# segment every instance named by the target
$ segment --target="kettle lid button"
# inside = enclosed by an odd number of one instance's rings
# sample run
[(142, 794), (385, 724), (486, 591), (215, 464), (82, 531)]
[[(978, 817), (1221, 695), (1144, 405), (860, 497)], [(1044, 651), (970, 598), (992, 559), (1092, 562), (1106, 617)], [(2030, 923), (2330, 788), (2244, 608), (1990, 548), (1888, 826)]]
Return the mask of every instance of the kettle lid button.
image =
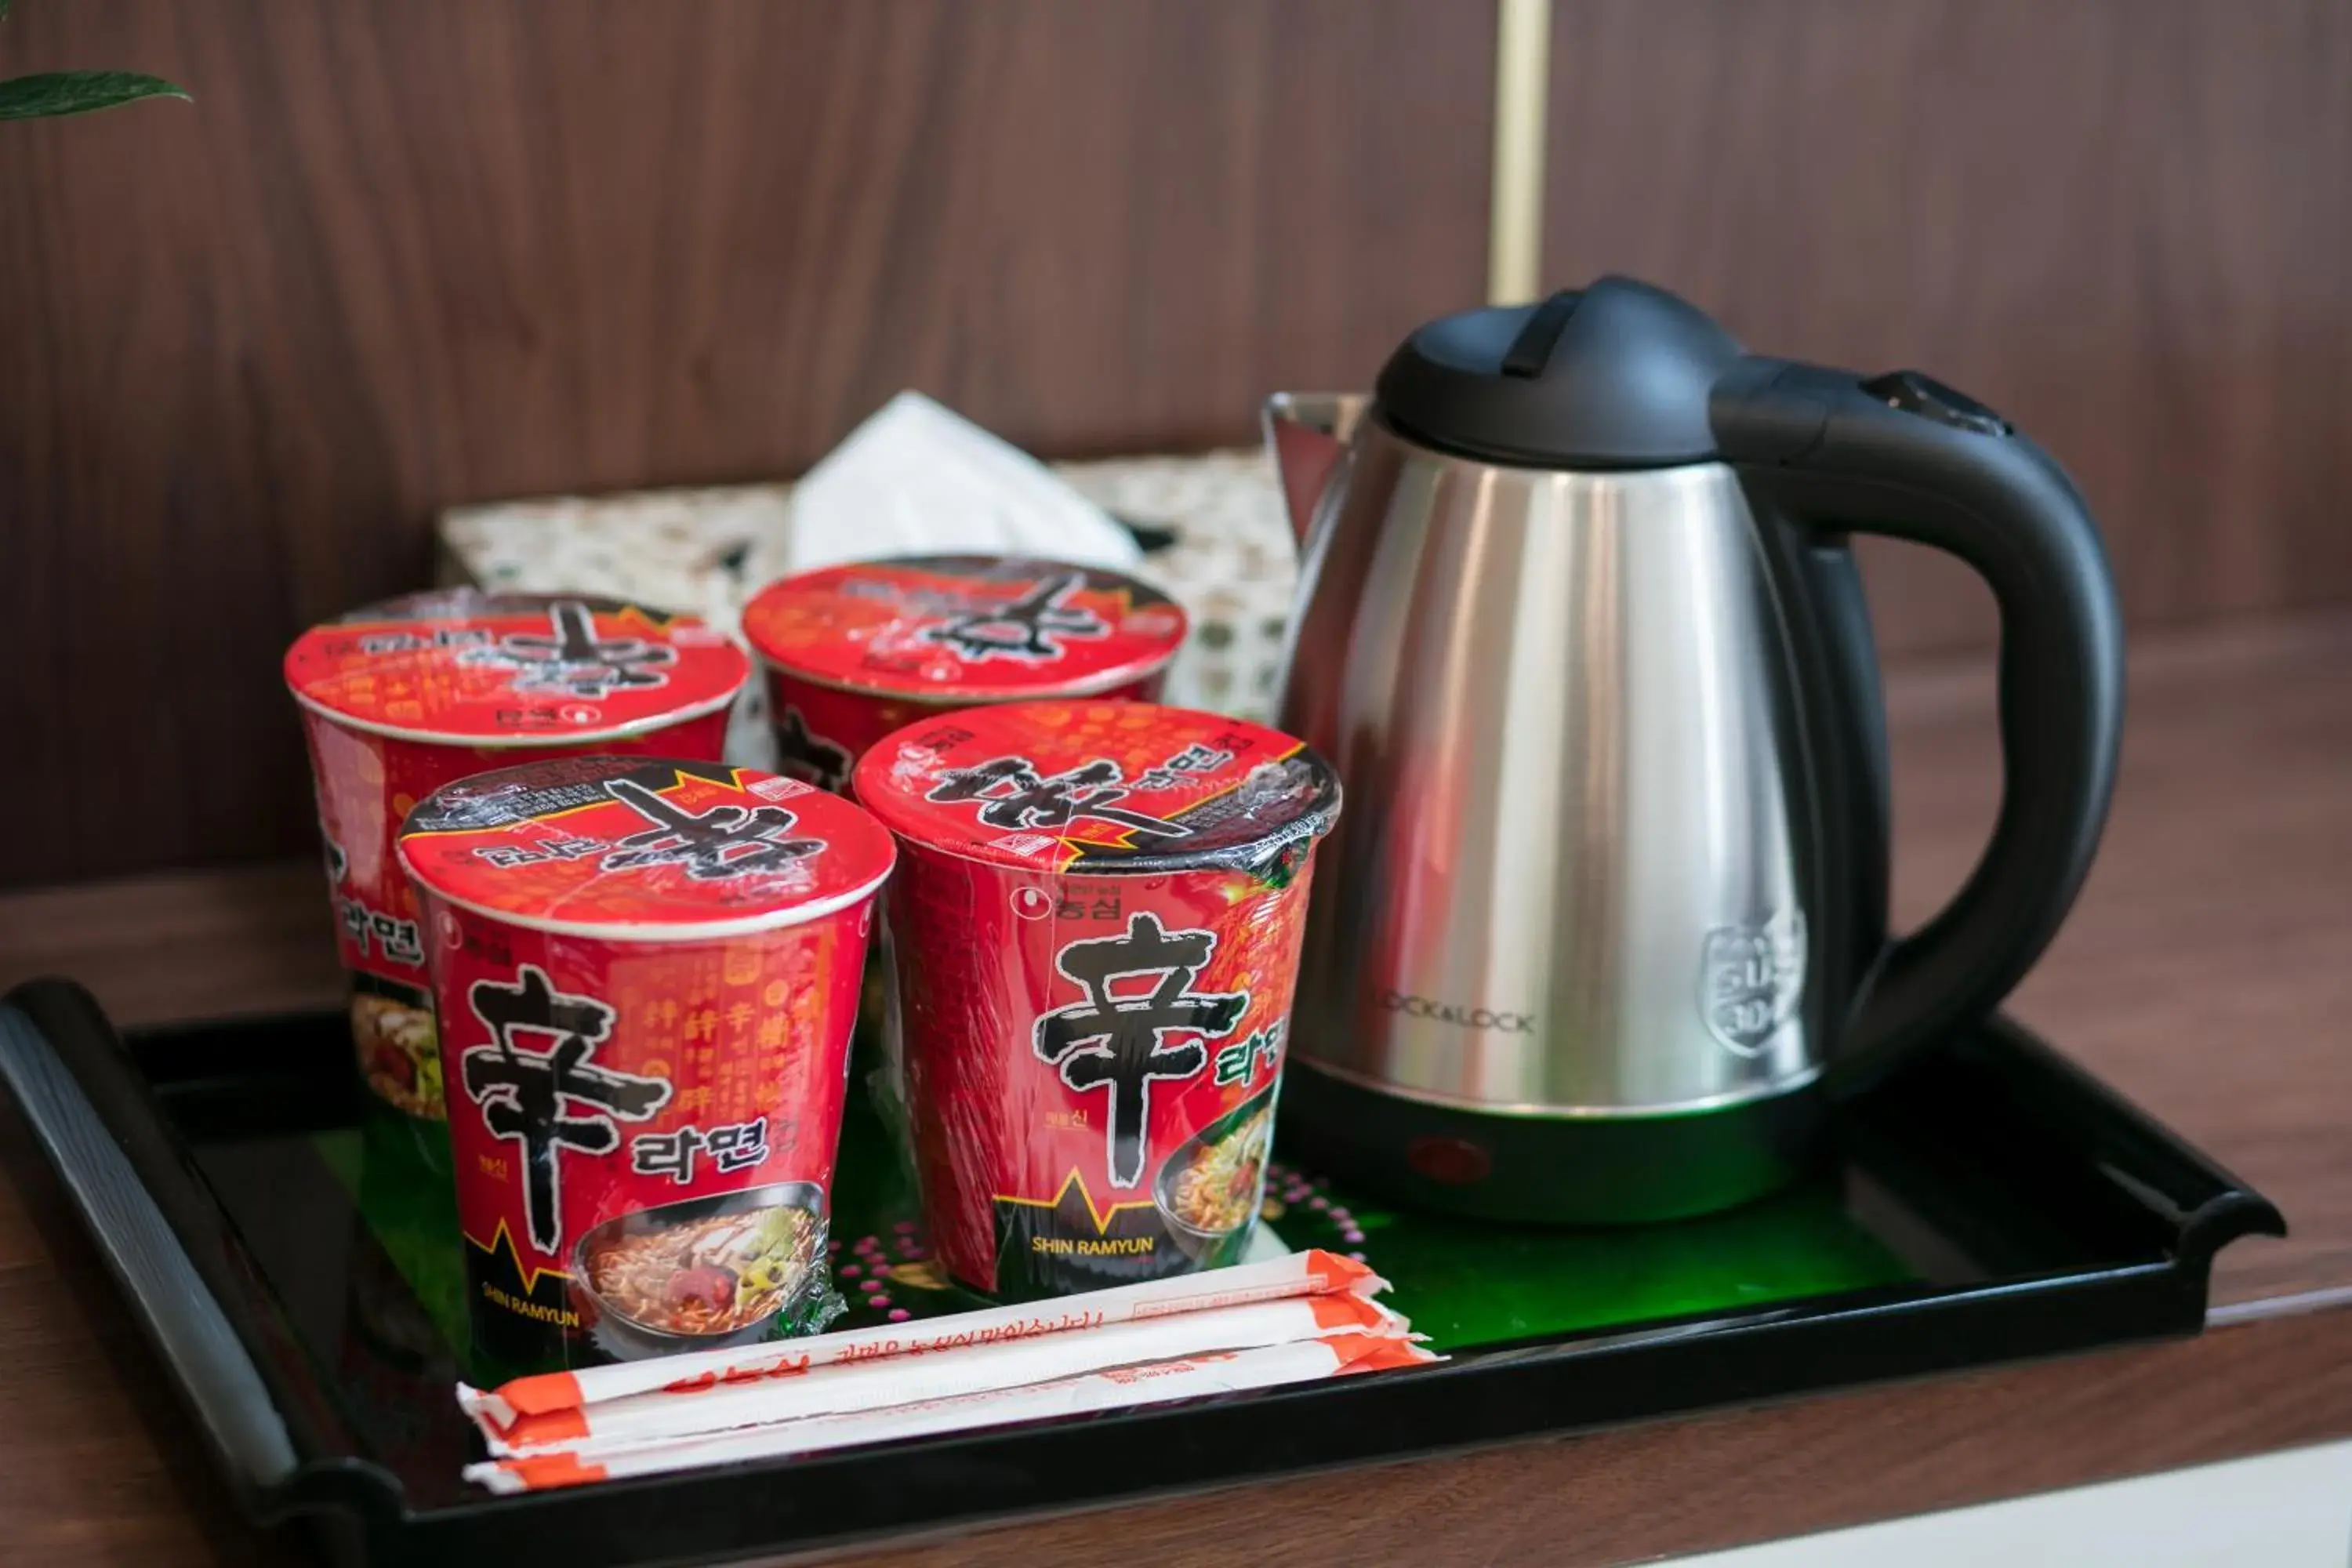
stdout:
[(1516, 465), (1634, 468), (1683, 465), (1717, 456), (1707, 405), (1717, 379), (1743, 354), (1738, 343), (1710, 317), (1673, 294), (1625, 277), (1603, 277), (1581, 289), (1559, 291), (1535, 304), (1467, 310), (1429, 322), (1411, 334), (1384, 366), (1376, 386), (1376, 403), (1387, 425), (1412, 441), (1473, 458)]
[(1559, 339), (1582, 296), (1579, 291), (1562, 290), (1554, 293), (1533, 310), (1506, 353), (1500, 367), (1504, 375), (1529, 380), (1542, 374)]

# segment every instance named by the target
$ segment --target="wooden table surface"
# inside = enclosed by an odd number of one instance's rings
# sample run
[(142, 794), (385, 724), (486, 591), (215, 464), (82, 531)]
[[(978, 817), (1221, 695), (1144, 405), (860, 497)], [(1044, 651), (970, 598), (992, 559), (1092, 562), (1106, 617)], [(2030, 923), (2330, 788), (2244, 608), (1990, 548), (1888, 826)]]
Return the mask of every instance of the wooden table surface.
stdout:
[[(1228, 1560), (1235, 1540), (1286, 1563), (1411, 1559), (1417, 1563), (1602, 1563), (1712, 1547), (2352, 1434), (2352, 617), (2328, 617), (2144, 640), (2136, 650), (2124, 773), (2105, 850), (2073, 920), (2011, 1005), (2018, 1015), (2280, 1204), (2294, 1235), (2234, 1243), (2216, 1263), (2213, 1323), (2200, 1339), (1901, 1384), (925, 1540), (853, 1556), (896, 1568)], [(10, 1108), (0, 1141), (0, 1557), (12, 1563), (245, 1564), (280, 1556), (235, 1518), (169, 1388)], [(77, 975), (124, 1022), (331, 1003), (338, 992), (316, 868), (306, 865), (194, 874), (0, 898), (0, 985), (43, 972)], [(1893, 679), (1889, 700), (1896, 753), (1897, 909), (1909, 921), (1928, 913), (1974, 861), (1998, 792), (1989, 675), (1979, 668), (1908, 668)]]

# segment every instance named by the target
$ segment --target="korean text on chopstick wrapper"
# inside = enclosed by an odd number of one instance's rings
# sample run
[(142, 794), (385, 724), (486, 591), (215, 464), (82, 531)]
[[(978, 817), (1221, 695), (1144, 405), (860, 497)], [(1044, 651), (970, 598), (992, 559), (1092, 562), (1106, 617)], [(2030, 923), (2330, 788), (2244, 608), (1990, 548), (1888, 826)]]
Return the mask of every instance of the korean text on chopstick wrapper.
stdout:
[(1341, 1291), (1145, 1319), (1071, 1333), (1006, 1340), (952, 1351), (889, 1356), (831, 1366), (821, 1373), (676, 1391), (656, 1391), (541, 1415), (522, 1415), (505, 1430), (485, 1429), (493, 1456), (509, 1458), (565, 1449), (583, 1458), (633, 1450), (647, 1444), (1010, 1389), (1154, 1362), (1255, 1349), (1351, 1332), (1402, 1341), (1410, 1329), (1400, 1314), (1364, 1298)]
[(1439, 1358), (1408, 1340), (1356, 1332), (1234, 1352), (1212, 1353), (1100, 1371), (1037, 1384), (658, 1443), (601, 1456), (562, 1450), (468, 1466), (466, 1477), (499, 1493), (533, 1490), (752, 1459), (782, 1458), (885, 1440), (904, 1440), (1050, 1417), (1066, 1416), (1421, 1364)]
[(715, 1351), (519, 1378), (487, 1392), (459, 1384), (459, 1406), (493, 1437), (524, 1416), (546, 1416), (658, 1391), (677, 1393), (758, 1382), (880, 1358), (954, 1351), (1043, 1335), (1079, 1333), (1117, 1324), (1295, 1297), (1342, 1294), (1370, 1299), (1387, 1284), (1361, 1262), (1318, 1249), (1192, 1276), (1179, 1276), (1070, 1297), (1052, 1303), (1006, 1306), (940, 1319), (814, 1336), (795, 1341)]

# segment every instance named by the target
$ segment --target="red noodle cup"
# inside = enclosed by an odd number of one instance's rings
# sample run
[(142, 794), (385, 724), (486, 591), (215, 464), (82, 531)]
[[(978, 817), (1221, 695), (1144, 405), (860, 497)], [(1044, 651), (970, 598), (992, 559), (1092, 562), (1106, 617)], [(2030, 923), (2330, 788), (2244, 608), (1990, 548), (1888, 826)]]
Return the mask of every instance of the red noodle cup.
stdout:
[(593, 757), (534, 763), (446, 784), (419, 805), (400, 833), (399, 854), (422, 895), (441, 1037), (457, 1200), (477, 1347), (507, 1365), (578, 1363), (593, 1348), (618, 1357), (725, 1346), (807, 1327), (829, 1295), (824, 1258), (830, 1189), (845, 1100), (849, 1041), (877, 889), (891, 870), (895, 847), (881, 825), (848, 802), (795, 780), (707, 763)]
[(413, 805), (449, 781), (533, 756), (633, 753), (717, 760), (721, 754), (730, 705), (749, 674), (749, 658), (722, 634), (700, 622), (601, 599), (456, 590), (388, 600), (308, 631), (287, 653), (284, 678), (302, 710), (343, 966), (351, 978), (353, 1039), (362, 1077), (377, 1098), (411, 1115), (440, 1119), (444, 1106), (416, 901), (396, 862), (393, 839)]
[(1042, 559), (953, 553), (835, 565), (772, 583), (748, 602), (742, 618), (744, 633), (765, 664), (781, 771), (829, 788), (845, 789), (859, 754), (889, 732), (940, 712), (974, 706), (1055, 697), (1154, 698), (1187, 633), (1183, 608), (1157, 589), (1113, 571)]
[(1240, 1257), (1258, 1215), (1316, 843), (1339, 813), (1339, 785), (1328, 765), (1292, 737), (1226, 716), (1135, 703), (1057, 700), (970, 710), (898, 731), (866, 752), (856, 770), (856, 795), (899, 837), (904, 862), (890, 900), (907, 1115), (928, 1224), (945, 1268), (965, 1288), (1009, 1300), (1066, 1293), (1220, 1266)]

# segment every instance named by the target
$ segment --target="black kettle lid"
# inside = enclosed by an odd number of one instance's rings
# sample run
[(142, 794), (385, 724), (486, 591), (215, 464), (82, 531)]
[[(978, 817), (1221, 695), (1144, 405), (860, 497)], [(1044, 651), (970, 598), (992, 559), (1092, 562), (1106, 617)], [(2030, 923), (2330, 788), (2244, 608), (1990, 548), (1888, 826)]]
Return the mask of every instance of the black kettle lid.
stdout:
[(1743, 351), (1714, 320), (1671, 292), (1614, 275), (1531, 305), (1480, 309), (1442, 318), (1417, 329), (1389, 360), (1376, 384), (1377, 405), (1399, 433), (1435, 447), (1505, 463), (1571, 468), (1648, 468), (1706, 460), (1715, 453), (1707, 405), (1716, 382)]

